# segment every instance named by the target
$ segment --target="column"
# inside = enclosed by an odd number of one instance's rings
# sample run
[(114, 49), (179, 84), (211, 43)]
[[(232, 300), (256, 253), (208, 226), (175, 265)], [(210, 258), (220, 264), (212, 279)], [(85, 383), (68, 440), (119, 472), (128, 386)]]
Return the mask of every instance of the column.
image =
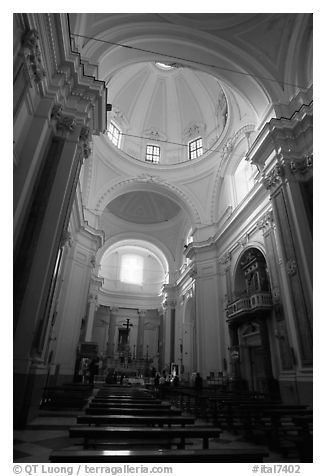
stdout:
[(173, 362), (174, 356), (175, 323), (175, 307), (176, 303), (175, 296), (175, 287), (171, 285), (165, 285), (163, 288), (163, 292), (165, 296), (163, 303), (163, 308), (164, 312), (163, 317), (163, 331), (164, 365), (165, 369), (169, 371), (171, 362)]
[(159, 355), (158, 360), (158, 370), (160, 371), (163, 369), (164, 365), (164, 313), (163, 309), (158, 309), (159, 317), (159, 323), (160, 321), (159, 328), (159, 338), (158, 351)]
[(267, 391), (270, 397), (279, 400), (279, 393), (278, 382), (274, 379), (273, 374), (271, 359), (271, 355), (269, 337), (267, 325), (266, 320), (266, 316), (262, 316), (258, 321), (259, 322), (261, 342), (261, 346), (263, 358), (263, 363), (266, 377), (266, 381)]
[(136, 360), (140, 360), (144, 358), (144, 351), (143, 347), (144, 341), (144, 327), (146, 312), (146, 310), (138, 310), (138, 328), (137, 339)]
[(201, 372), (204, 379), (213, 371), (215, 375), (223, 369), (223, 361), (226, 352), (225, 348), (224, 331), (224, 311), (222, 315), (220, 310), (218, 290), (218, 270), (217, 253), (216, 246), (209, 238), (207, 241), (198, 243), (194, 242), (189, 245), (187, 251), (187, 256), (195, 262), (196, 274), (195, 281), (196, 303), (196, 327), (197, 349), (197, 370)]
[(107, 352), (107, 357), (111, 359), (114, 359), (115, 353), (115, 341), (116, 325), (117, 313), (119, 312), (119, 308), (115, 307), (111, 307), (110, 310), (109, 329), (108, 333)]
[(86, 323), (85, 342), (91, 342), (92, 340), (92, 335), (94, 322), (94, 318), (96, 310), (98, 306), (98, 299), (97, 294), (90, 293), (88, 296), (88, 311)]
[(240, 359), (239, 351), (239, 347), (238, 326), (236, 325), (229, 325), (230, 345), (230, 349), (231, 367), (232, 377), (234, 384), (234, 389), (240, 389), (241, 387)]

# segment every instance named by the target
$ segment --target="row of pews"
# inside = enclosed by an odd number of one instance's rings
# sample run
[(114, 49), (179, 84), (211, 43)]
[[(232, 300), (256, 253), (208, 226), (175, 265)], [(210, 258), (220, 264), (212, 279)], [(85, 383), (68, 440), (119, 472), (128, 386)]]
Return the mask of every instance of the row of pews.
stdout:
[(168, 401), (159, 399), (146, 389), (138, 387), (128, 387), (117, 385), (104, 385), (89, 402), (83, 413), (77, 417), (76, 425), (69, 429), (69, 436), (76, 445), (76, 449), (57, 450), (52, 452), (49, 459), (53, 463), (89, 462), (94, 463), (130, 463), (141, 462), (145, 463), (208, 462), (261, 462), (268, 453), (265, 448), (255, 445), (249, 448), (241, 448), (233, 449), (211, 444), (213, 439), (218, 439), (222, 431), (217, 425), (210, 423), (200, 425), (194, 416), (176, 407)]
[(313, 413), (311, 408), (306, 405), (292, 404), (284, 404), (279, 401), (270, 400), (262, 395), (239, 394), (224, 392), (214, 394), (200, 394), (190, 389), (171, 389), (168, 396), (176, 407), (208, 422), (222, 429), (235, 434), (240, 434), (248, 441), (254, 443), (261, 443), (265, 445), (271, 450), (280, 453), (282, 457), (294, 459), (300, 462), (313, 462)]

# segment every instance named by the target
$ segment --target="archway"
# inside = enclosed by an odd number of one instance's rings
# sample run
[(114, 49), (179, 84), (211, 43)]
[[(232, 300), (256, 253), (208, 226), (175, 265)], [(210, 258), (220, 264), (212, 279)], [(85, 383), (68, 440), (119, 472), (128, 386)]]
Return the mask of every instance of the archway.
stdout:
[(266, 261), (262, 253), (258, 248), (250, 247), (243, 252), (238, 260), (234, 276), (234, 293), (235, 299), (228, 309), (228, 320), (231, 342), (231, 359), (233, 367), (233, 377), (237, 385), (252, 392), (267, 394), (271, 397), (278, 397), (278, 387), (273, 375), (270, 340), (270, 324), (272, 309), (272, 301)]

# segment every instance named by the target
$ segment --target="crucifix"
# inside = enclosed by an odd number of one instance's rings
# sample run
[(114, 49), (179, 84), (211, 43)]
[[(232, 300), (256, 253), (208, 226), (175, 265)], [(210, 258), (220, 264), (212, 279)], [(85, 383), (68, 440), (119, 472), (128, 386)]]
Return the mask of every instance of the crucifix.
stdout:
[(127, 322), (122, 325), (125, 326), (127, 331), (128, 334), (129, 332), (129, 327), (132, 327), (133, 325), (134, 324), (130, 323), (130, 319), (128, 318), (126, 318), (126, 320)]

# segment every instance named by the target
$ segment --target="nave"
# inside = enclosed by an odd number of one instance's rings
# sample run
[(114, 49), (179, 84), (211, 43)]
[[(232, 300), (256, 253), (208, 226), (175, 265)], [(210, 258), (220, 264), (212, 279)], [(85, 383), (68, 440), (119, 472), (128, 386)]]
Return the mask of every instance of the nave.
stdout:
[[(253, 395), (228, 392), (220, 388), (205, 388), (201, 391), (188, 387), (165, 386), (156, 391), (152, 384), (141, 386), (110, 384), (95, 385), (93, 389), (87, 384), (70, 384), (70, 394), (76, 393), (75, 402), (68, 398), (55, 406), (43, 404), (40, 408), (39, 415), (23, 429), (14, 431), (14, 462), (91, 463), (141, 463), (210, 462), (218, 463), (273, 462), (312, 462), (312, 410), (306, 405), (291, 405), (268, 400), (261, 395)], [(80, 396), (89, 393), (86, 404)]]

